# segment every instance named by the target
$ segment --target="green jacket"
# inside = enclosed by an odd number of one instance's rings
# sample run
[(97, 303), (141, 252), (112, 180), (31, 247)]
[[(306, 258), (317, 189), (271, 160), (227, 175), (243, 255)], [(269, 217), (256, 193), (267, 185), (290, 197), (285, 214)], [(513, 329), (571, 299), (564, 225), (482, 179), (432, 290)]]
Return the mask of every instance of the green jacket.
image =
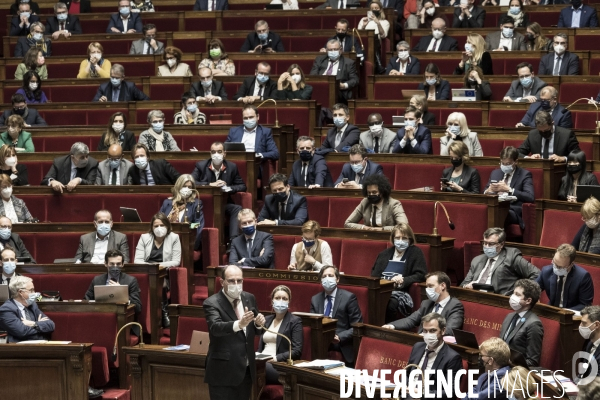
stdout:
[[(24, 63), (20, 63), (17, 68), (15, 72), (15, 79), (20, 80), (24, 79), (23, 78), (23, 77), (28, 70)], [(40, 77), (40, 79), (44, 80), (48, 79), (48, 74), (47, 70), (46, 65), (42, 65), (41, 67), (36, 68), (36, 71)]]
[[(26, 149), (19, 152), (35, 152), (35, 150), (31, 135), (31, 133), (25, 131), (21, 131), (18, 138), (16, 146), (18, 148), (23, 148)], [(0, 134), (0, 138), (1, 144), (11, 145), (13, 142), (12, 138), (9, 135), (8, 130)]]

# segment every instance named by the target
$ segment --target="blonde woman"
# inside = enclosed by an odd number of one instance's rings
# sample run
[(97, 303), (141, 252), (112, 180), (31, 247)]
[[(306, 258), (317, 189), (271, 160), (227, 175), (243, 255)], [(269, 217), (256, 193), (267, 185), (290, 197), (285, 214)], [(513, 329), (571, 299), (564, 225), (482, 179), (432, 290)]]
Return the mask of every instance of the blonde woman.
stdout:
[(478, 194), (480, 193), (480, 176), (478, 171), (474, 168), (467, 165), (470, 161), (467, 145), (460, 141), (456, 141), (448, 146), (448, 153), (452, 166), (443, 170), (441, 182), (441, 191)]
[(369, 6), (369, 10), (367, 14), (367, 17), (363, 17), (360, 21), (358, 25), (358, 30), (373, 30), (376, 37), (377, 37), (381, 40), (387, 38), (390, 25), (386, 18), (382, 5), (379, 0), (373, 0)]
[(575, 236), (571, 244), (580, 252), (584, 252), (594, 254), (600, 254), (600, 231), (598, 227), (600, 224), (600, 202), (594, 197), (592, 196), (584, 202), (580, 212), (584, 223)]
[(158, 67), (158, 71), (157, 75), (167, 77), (187, 77), (193, 75), (190, 68), (188, 64), (181, 62), (183, 55), (182, 51), (174, 46), (169, 46), (165, 48), (163, 55), (163, 60), (165, 64)]
[(302, 235), (302, 241), (293, 245), (291, 252), (290, 264), (288, 267), (289, 270), (314, 271), (318, 273), (324, 265), (333, 265), (331, 248), (327, 242), (319, 238), (321, 232), (321, 228), (318, 222), (310, 220), (303, 224), (301, 229)]
[(305, 76), (301, 68), (298, 64), (292, 64), (288, 69), (288, 70), (281, 75), (277, 83), (277, 90), (275, 94), (275, 100), (310, 100), (312, 96), (313, 87), (305, 83)]
[(460, 112), (454, 112), (449, 115), (447, 119), (447, 129), (444, 136), (440, 138), (440, 155), (445, 156), (449, 155), (449, 146), (456, 141), (459, 141), (466, 145), (469, 157), (480, 157), (484, 155), (476, 132), (470, 131), (465, 115)]
[(202, 60), (197, 68), (206, 67), (211, 69), (213, 76), (231, 76), (235, 75), (235, 65), (226, 52), (223, 43), (218, 39), (212, 39), (209, 43), (209, 57)]
[(533, 22), (527, 26), (525, 38), (527, 50), (530, 51), (550, 51), (553, 47), (552, 40), (549, 39), (543, 34), (541, 25), (537, 22)]
[(80, 65), (80, 69), (76, 79), (97, 78), (110, 78), (111, 62), (108, 60), (103, 58), (103, 48), (101, 44), (97, 42), (92, 42), (88, 47), (87, 54), (88, 58), (82, 61)]
[(507, 372), (501, 381), (502, 388), (506, 390), (508, 396), (518, 400), (538, 400), (538, 385), (531, 374), (532, 372), (525, 368), (517, 365)]
[(492, 60), (490, 54), (485, 50), (486, 46), (484, 38), (480, 35), (475, 33), (471, 33), (467, 36), (467, 40), (465, 44), (465, 51), (462, 52), (462, 59), (454, 72), (455, 75), (462, 75), (472, 67), (470, 66), (479, 66), (481, 69), (484, 75), (493, 75), (493, 69)]

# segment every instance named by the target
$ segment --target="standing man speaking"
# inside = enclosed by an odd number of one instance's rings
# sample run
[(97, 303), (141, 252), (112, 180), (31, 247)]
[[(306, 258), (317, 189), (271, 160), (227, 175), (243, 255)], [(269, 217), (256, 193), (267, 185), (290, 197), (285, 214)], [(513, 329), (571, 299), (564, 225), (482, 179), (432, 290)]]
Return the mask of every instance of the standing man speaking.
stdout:
[(210, 342), (206, 362), (206, 369), (205, 382), (209, 385), (210, 400), (227, 400), (236, 399), (245, 400), (250, 398), (253, 383), (256, 379), (254, 340), (256, 332), (265, 324), (265, 317), (258, 313), (255, 318), (256, 304), (254, 295), (242, 291), (243, 279), (243, 272), (241, 268), (235, 265), (228, 265), (222, 271), (222, 290), (208, 298), (203, 305), (209, 330)]

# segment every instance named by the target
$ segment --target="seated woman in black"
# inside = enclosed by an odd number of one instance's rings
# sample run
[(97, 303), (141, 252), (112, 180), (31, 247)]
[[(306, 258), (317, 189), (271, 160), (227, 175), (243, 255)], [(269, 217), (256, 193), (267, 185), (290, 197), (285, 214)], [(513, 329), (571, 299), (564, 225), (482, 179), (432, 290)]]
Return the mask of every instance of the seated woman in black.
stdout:
[(470, 89), (475, 89), (476, 101), (487, 101), (491, 99), (492, 93), (489, 83), (485, 78), (483, 73), (480, 67), (476, 66), (471, 66), (467, 72), (464, 77), (464, 87)]
[(278, 80), (277, 85), (277, 90), (275, 96), (275, 100), (310, 100), (312, 96), (313, 87), (306, 84), (304, 73), (298, 64), (292, 64), (285, 73), (282, 74)]
[(450, 100), (450, 85), (448, 81), (441, 78), (440, 70), (435, 64), (431, 63), (425, 67), (424, 78), (426, 80), (418, 85), (418, 90), (424, 90), (424, 94), (428, 101), (443, 100)]
[(394, 246), (382, 251), (377, 258), (371, 272), (371, 276), (395, 282), (395, 288), (389, 301), (387, 306), (385, 322), (389, 322), (410, 315), (412, 312), (414, 303), (408, 292), (413, 283), (425, 282), (425, 276), (427, 273), (427, 267), (424, 255), (421, 249), (415, 246), (416, 239), (412, 229), (407, 223), (400, 223), (394, 227), (391, 233), (390, 240)]
[(131, 131), (127, 130), (127, 120), (125, 114), (121, 112), (116, 112), (110, 117), (106, 131), (103, 133), (97, 148), (98, 151), (107, 151), (110, 146), (114, 144), (118, 144), (121, 145), (123, 152), (131, 151), (137, 142), (134, 133)]
[(567, 163), (566, 172), (561, 181), (561, 185), (558, 192), (557, 200), (565, 200), (569, 202), (577, 202), (577, 187), (580, 185), (594, 185), (598, 187), (599, 183), (595, 175), (586, 170), (586, 157), (584, 152), (578, 149), (571, 152), (567, 157)]
[(466, 165), (470, 160), (468, 147), (461, 141), (455, 141), (448, 146), (448, 153), (451, 159), (452, 167), (445, 168), (442, 174), (441, 191), (480, 194), (480, 177), (479, 173), (476, 169)]
[(492, 59), (490, 53), (485, 50), (486, 46), (485, 41), (482, 36), (476, 33), (469, 33), (467, 36), (467, 40), (465, 44), (465, 51), (462, 52), (462, 58), (454, 72), (455, 75), (462, 75), (469, 70), (471, 66), (479, 66), (485, 75), (493, 75), (493, 68)]
[(413, 106), (421, 111), (421, 124), (427, 126), (436, 125), (436, 118), (434, 114), (428, 111), (428, 105), (426, 97), (423, 95), (413, 95), (410, 100), (409, 105)]
[(576, 235), (571, 244), (575, 247), (577, 251), (595, 254), (600, 254), (600, 233), (598, 227), (600, 224), (600, 202), (592, 196), (585, 201), (581, 209), (582, 218), (585, 222)]
[[(303, 346), (303, 330), (302, 319), (289, 311), (289, 304), (291, 300), (291, 291), (288, 286), (280, 285), (273, 289), (271, 296), (272, 305), (275, 315), (266, 316), (265, 327), (271, 331), (277, 332), (291, 339), (291, 360), (300, 360)], [(289, 342), (283, 338), (265, 330), (259, 340), (258, 352), (272, 356), (274, 361), (281, 362), (285, 362), (290, 358), (289, 349)], [(266, 384), (280, 384), (278, 380), (279, 373), (273, 367), (271, 363), (266, 363)]]

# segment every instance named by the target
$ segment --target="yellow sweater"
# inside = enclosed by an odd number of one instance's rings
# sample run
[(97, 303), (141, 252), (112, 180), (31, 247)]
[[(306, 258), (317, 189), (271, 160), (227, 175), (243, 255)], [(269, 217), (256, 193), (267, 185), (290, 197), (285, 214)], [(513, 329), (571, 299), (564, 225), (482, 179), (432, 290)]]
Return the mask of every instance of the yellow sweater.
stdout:
[[(101, 67), (96, 69), (99, 78), (109, 78), (110, 76), (111, 62), (105, 58)], [(88, 67), (89, 61), (86, 59), (81, 62), (79, 72), (77, 76), (77, 79), (95, 78), (89, 74)]]

